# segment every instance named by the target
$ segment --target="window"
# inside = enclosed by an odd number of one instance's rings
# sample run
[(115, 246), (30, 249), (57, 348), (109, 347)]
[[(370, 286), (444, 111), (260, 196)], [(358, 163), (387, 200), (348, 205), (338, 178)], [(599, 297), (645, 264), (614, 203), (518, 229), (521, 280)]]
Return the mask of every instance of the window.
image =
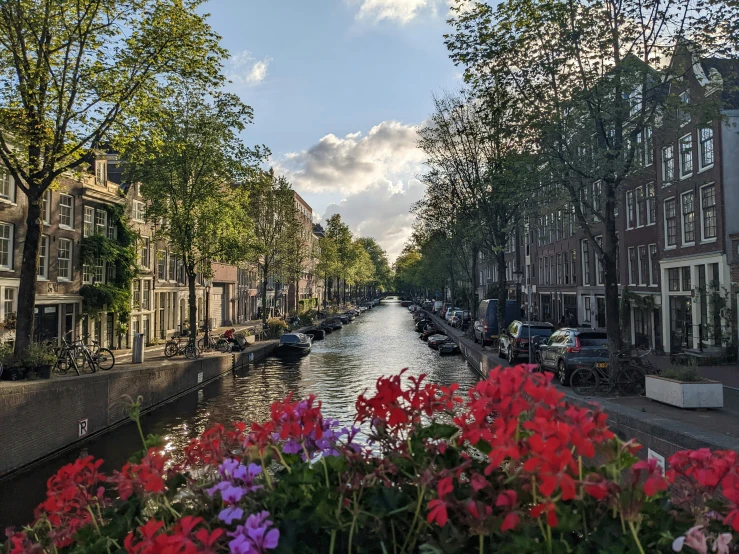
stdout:
[(682, 203), (682, 220), (683, 244), (690, 243), (694, 243), (695, 239), (695, 220), (694, 195), (692, 191), (684, 193), (681, 197)]
[(92, 274), (94, 284), (101, 284), (105, 283), (105, 261), (101, 258), (97, 258), (94, 263), (93, 270), (93, 276)]
[(691, 270), (690, 266), (682, 267), (682, 291), (691, 291)]
[(635, 285), (637, 282), (637, 271), (635, 255), (635, 247), (628, 247), (628, 259), (629, 281), (629, 285)]
[(91, 267), (87, 264), (83, 264), (82, 269), (82, 277), (83, 283), (90, 283), (91, 281)]
[(545, 256), (544, 261), (544, 275), (545, 273), (544, 281), (545, 279), (545, 284), (549, 285), (550, 283), (549, 259), (550, 258), (546, 257)]
[(134, 309), (139, 310), (141, 306), (141, 280), (135, 279), (132, 284), (133, 286), (133, 290), (132, 301)]
[(654, 156), (653, 134), (651, 126), (644, 129), (644, 144), (645, 152), (644, 165), (648, 166), (652, 165)]
[(117, 227), (115, 222), (113, 218), (109, 218), (108, 221), (107, 234), (107, 238), (111, 239), (112, 240), (116, 240), (117, 236)]
[(588, 244), (587, 240), (582, 240), (581, 243), (582, 258), (583, 270), (583, 285), (590, 285), (590, 268), (589, 261)]
[(168, 281), (176, 281), (176, 256), (169, 254), (168, 275)]
[(699, 130), (699, 160), (701, 169), (707, 168), (713, 165), (714, 161), (713, 129), (710, 127), (704, 127)]
[(107, 264), (106, 265), (106, 279), (108, 283), (109, 283), (113, 282), (116, 276), (116, 269), (115, 264), (111, 263)]
[(636, 194), (637, 210), (637, 227), (645, 226), (646, 222), (646, 201), (644, 193), (644, 189), (641, 185), (635, 189)]
[(596, 212), (600, 212), (602, 205), (602, 184), (600, 181), (596, 181), (593, 185), (593, 207)]
[(650, 264), (651, 286), (658, 286), (659, 276), (659, 264), (656, 244), (650, 244), (649, 247)]
[(146, 268), (150, 268), (150, 239), (147, 237), (142, 237), (141, 241), (140, 260), (141, 266)]
[(74, 198), (70, 195), (64, 194), (60, 194), (59, 205), (59, 221), (60, 227), (71, 229), (74, 227)]
[(38, 277), (44, 279), (48, 278), (48, 265), (49, 243), (49, 236), (43, 235), (41, 238), (39, 252)]
[(143, 221), (145, 217), (145, 207), (144, 203), (136, 200), (134, 200), (133, 205), (132, 215), (132, 219), (138, 221)]
[(12, 270), (13, 262), (13, 240), (14, 242), (13, 224), (0, 223), (0, 268), (7, 270)]
[(684, 91), (679, 95), (680, 100), (680, 104), (678, 107), (677, 114), (678, 120), (681, 126), (682, 126), (690, 122), (691, 117), (687, 107), (690, 103), (690, 95), (689, 91)]
[(96, 178), (97, 184), (106, 185), (107, 177), (107, 173), (106, 162), (103, 160), (96, 160), (95, 162), (96, 174)]
[(15, 314), (16, 312), (15, 304), (16, 290), (15, 288), (5, 287), (4, 292), (4, 300), (3, 304), (4, 312), (4, 316), (6, 320), (10, 314)]
[(629, 190), (626, 194), (627, 200), (627, 228), (634, 228), (636, 225), (636, 215), (635, 196), (633, 190)]
[[(157, 251), (157, 278), (160, 280), (166, 280), (166, 251)], [(482, 271), (480, 271), (480, 283), (482, 283)]]
[(651, 225), (655, 223), (656, 219), (656, 207), (655, 190), (654, 183), (648, 183), (646, 186), (646, 205), (647, 219), (646, 224)]
[(562, 262), (562, 258), (561, 254), (557, 254), (556, 256), (557, 268), (557, 284), (562, 284), (563, 273)]
[(577, 266), (576, 265), (576, 250), (573, 249), (571, 252), (571, 262), (572, 284), (576, 284), (577, 279), (576, 278), (577, 271), (576, 270)]
[(83, 237), (87, 237), (92, 235), (94, 230), (94, 218), (95, 212), (94, 208), (85, 205), (84, 210), (84, 216)]
[(141, 302), (141, 306), (142, 310), (150, 310), (150, 298), (151, 280), (143, 280), (143, 286)]
[(636, 142), (634, 150), (633, 163), (633, 167), (636, 168), (640, 167), (644, 162), (644, 157), (645, 153), (644, 149), (643, 136), (642, 134), (636, 134)]
[(72, 258), (72, 241), (68, 239), (62, 239), (60, 238), (58, 242), (58, 280), (68, 281), (71, 280)]
[[(601, 257), (600, 250), (594, 248), (597, 281), (597, 285), (602, 285), (604, 282), (604, 265)], [(602, 236), (594, 237), (598, 247), (602, 250)]]
[(662, 147), (662, 176), (663, 186), (666, 186), (670, 184), (674, 178), (674, 157), (673, 146)]
[(564, 275), (564, 284), (570, 284), (570, 266), (567, 252), (562, 254), (562, 259)]
[(701, 208), (702, 230), (702, 240), (714, 239), (717, 235), (716, 210), (715, 184), (711, 184), (701, 188)]
[(680, 178), (685, 178), (692, 174), (693, 168), (692, 143), (692, 135), (686, 135), (680, 139), (679, 143), (680, 155)]
[(678, 225), (676, 209), (676, 198), (671, 198), (665, 201), (665, 216), (666, 238), (666, 246), (673, 247), (677, 245), (677, 227)]
[(97, 235), (106, 236), (107, 228), (107, 212), (103, 209), (98, 209), (95, 213), (95, 234)]
[(669, 268), (668, 271), (668, 279), (669, 291), (680, 291), (680, 276), (678, 268)]
[(42, 215), (44, 224), (49, 225), (50, 223), (51, 199), (52, 192), (48, 189), (44, 194), (42, 202)]
[(11, 202), (15, 202), (15, 187), (13, 178), (7, 168), (0, 165), (0, 198)]
[(591, 297), (590, 296), (586, 296), (585, 295), (584, 300), (585, 321), (590, 323), (592, 315), (591, 306)]
[(649, 282), (649, 259), (647, 256), (647, 246), (639, 246), (638, 249), (639, 280), (639, 285), (647, 285)]

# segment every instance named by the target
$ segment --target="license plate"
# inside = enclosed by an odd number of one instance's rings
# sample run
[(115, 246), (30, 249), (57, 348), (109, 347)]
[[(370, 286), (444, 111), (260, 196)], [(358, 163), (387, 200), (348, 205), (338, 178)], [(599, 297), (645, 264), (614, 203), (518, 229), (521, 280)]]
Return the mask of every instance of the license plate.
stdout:
[(597, 364), (596, 362), (596, 367), (600, 369), (604, 369), (608, 368), (608, 363), (606, 362), (598, 362)]

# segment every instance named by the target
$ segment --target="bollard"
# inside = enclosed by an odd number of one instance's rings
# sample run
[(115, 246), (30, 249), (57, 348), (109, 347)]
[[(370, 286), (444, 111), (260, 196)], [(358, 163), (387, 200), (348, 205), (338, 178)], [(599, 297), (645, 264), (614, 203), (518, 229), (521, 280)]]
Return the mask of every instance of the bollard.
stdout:
[(139, 333), (134, 334), (133, 340), (132, 363), (144, 363), (144, 335)]

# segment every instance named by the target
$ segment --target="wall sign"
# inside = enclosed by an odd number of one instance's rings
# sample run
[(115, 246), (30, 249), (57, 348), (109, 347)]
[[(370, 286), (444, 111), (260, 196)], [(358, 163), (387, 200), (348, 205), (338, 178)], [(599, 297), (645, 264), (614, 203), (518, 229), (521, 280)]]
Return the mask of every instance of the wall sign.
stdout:
[(249, 354), (249, 360), (251, 363), (254, 359), (254, 354), (255, 353), (251, 352)]
[(199, 384), (203, 382), (203, 372), (199, 372), (197, 376), (197, 383)]
[(662, 475), (666, 474), (665, 473), (665, 458), (661, 455), (651, 449), (648, 449), (648, 460), (655, 459), (657, 460), (657, 465), (661, 470)]
[(86, 418), (78, 421), (78, 436), (79, 438), (83, 437), (87, 435), (89, 431), (89, 423), (88, 418)]

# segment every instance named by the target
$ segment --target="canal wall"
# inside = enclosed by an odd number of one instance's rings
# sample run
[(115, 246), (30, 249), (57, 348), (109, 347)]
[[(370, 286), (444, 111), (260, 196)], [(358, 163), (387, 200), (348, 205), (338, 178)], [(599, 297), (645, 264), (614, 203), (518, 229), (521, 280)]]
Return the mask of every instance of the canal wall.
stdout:
[(222, 376), (238, 366), (264, 358), (275, 349), (278, 341), (267, 341), (250, 347), (242, 353), (208, 355), (193, 361), (156, 360), (139, 365), (129, 364), (117, 366), (112, 371), (46, 380), (19, 382), (2, 382), (0, 388), (0, 477), (100, 434), (125, 421), (128, 417), (129, 397), (135, 400), (141, 396), (142, 411), (156, 409), (177, 397)]
[[(650, 450), (666, 458), (680, 450), (704, 448), (739, 451), (739, 439), (700, 426), (657, 414), (647, 412), (604, 398), (599, 398), (597, 402), (607, 414), (609, 427), (624, 440), (636, 439), (644, 447), (640, 453), (645, 458)], [(460, 331), (449, 326), (436, 316), (430, 315), (433, 319), (459, 347), (462, 354), (470, 365), (485, 379), (491, 369), (506, 364), (495, 352), (481, 349), (481, 346), (464, 337)], [(567, 401), (573, 404), (584, 406), (591, 405), (592, 401), (578, 396), (571, 388), (556, 386), (567, 397)]]

